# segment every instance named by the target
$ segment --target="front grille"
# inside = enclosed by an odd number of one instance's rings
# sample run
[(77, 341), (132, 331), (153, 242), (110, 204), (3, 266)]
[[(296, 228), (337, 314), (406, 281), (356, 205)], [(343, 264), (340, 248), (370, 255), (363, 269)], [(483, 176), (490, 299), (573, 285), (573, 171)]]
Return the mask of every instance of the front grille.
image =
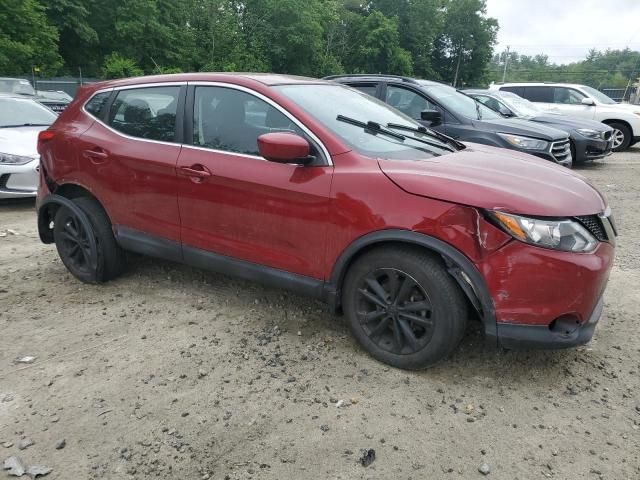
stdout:
[(602, 221), (598, 215), (589, 215), (587, 216), (580, 216), (576, 217), (576, 218), (594, 237), (600, 241), (609, 241), (606, 231), (602, 223)]
[(551, 153), (557, 162), (562, 162), (566, 160), (571, 158), (571, 154), (570, 143), (567, 139), (566, 141), (554, 142), (551, 147)]

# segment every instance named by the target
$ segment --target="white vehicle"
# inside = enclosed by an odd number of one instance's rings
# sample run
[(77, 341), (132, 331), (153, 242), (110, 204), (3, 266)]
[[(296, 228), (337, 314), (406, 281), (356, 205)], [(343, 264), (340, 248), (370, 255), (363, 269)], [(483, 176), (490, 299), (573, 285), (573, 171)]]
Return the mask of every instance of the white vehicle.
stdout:
[(37, 141), (38, 133), (54, 122), (57, 117), (52, 111), (30, 98), (7, 95), (0, 95), (0, 199), (27, 197), (35, 196), (38, 186), (38, 178), (39, 156), (37, 152)]
[(551, 83), (529, 83), (509, 83), (491, 84), (489, 89), (512, 92), (526, 99), (539, 104), (542, 108), (550, 113), (560, 114), (593, 120), (605, 123), (613, 128), (613, 151), (623, 151), (640, 141), (640, 105), (620, 104), (592, 87), (575, 84)]

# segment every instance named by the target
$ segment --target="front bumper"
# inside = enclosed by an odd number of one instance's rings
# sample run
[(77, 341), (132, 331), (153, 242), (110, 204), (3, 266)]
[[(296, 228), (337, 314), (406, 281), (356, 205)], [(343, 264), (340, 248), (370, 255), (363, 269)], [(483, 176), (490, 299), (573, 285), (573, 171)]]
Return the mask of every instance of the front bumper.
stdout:
[(36, 159), (23, 165), (18, 165), (0, 164), (0, 199), (34, 197), (36, 194), (39, 182), (39, 160)]
[(603, 309), (603, 301), (602, 296), (587, 321), (581, 324), (568, 321), (561, 324), (557, 323), (552, 326), (519, 325), (515, 324), (497, 324), (497, 339), (500, 346), (507, 349), (555, 349), (568, 348), (586, 344), (591, 340), (601, 316)]
[(607, 284), (615, 253), (614, 245), (602, 241), (593, 253), (584, 254), (556, 251), (532, 246), (514, 240), (482, 261), (476, 264), (484, 277), (489, 294), (493, 300), (496, 324), (495, 333), (485, 329), (492, 341), (506, 348), (563, 348), (582, 344), (590, 341), (602, 310), (602, 297)]
[(580, 162), (589, 161), (603, 158), (610, 155), (612, 152), (613, 140), (595, 139), (589, 139), (582, 137), (578, 138), (577, 136), (572, 138), (575, 149), (575, 156), (574, 161), (579, 163)]

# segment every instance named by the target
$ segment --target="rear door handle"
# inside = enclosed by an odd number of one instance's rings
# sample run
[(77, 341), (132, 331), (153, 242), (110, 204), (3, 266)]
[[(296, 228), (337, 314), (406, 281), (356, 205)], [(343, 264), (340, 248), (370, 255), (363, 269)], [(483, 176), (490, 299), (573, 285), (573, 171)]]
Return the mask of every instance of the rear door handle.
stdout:
[(207, 178), (212, 176), (212, 174), (204, 165), (197, 164), (187, 167), (179, 167), (178, 172), (180, 174), (183, 176), (190, 177), (194, 179), (202, 179)]
[(85, 150), (83, 153), (85, 157), (89, 159), (94, 163), (98, 164), (103, 163), (108, 159), (108, 152), (98, 146), (97, 148)]

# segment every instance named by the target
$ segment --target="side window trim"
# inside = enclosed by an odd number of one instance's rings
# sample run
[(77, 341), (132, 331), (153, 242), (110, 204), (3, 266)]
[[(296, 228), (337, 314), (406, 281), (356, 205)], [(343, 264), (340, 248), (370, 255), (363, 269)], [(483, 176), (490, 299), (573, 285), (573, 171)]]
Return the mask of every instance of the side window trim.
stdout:
[(184, 113), (184, 137), (183, 146), (194, 149), (221, 153), (249, 158), (263, 161), (267, 161), (263, 157), (259, 156), (198, 146), (193, 144), (193, 132), (195, 97), (195, 88), (199, 86), (206, 87), (216, 87), (229, 88), (247, 93), (265, 102), (276, 109), (284, 115), (296, 125), (315, 143), (322, 154), (323, 158), (321, 163), (315, 166), (333, 166), (333, 162), (328, 150), (322, 141), (305, 125), (292, 114), (286, 110), (277, 103), (269, 98), (252, 89), (238, 85), (229, 83), (210, 81), (189, 81), (188, 84)]
[[(187, 87), (187, 82), (159, 82), (150, 84), (135, 84), (118, 87), (114, 87), (97, 90), (82, 106), (81, 109), (85, 114), (89, 115), (106, 128), (112, 132), (124, 138), (138, 141), (147, 142), (165, 145), (178, 146), (184, 143), (178, 141), (184, 138), (183, 122), (180, 121), (180, 117), (184, 118), (185, 114), (185, 109), (180, 107), (185, 105), (185, 99)], [(119, 91), (134, 89), (160, 87), (170, 87), (173, 86), (180, 86), (176, 113), (175, 136), (175, 142), (169, 142), (131, 136), (117, 130), (108, 124), (111, 109)], [(105, 104), (99, 118), (92, 115), (85, 109), (85, 106), (96, 94), (112, 91), (110, 97)]]

